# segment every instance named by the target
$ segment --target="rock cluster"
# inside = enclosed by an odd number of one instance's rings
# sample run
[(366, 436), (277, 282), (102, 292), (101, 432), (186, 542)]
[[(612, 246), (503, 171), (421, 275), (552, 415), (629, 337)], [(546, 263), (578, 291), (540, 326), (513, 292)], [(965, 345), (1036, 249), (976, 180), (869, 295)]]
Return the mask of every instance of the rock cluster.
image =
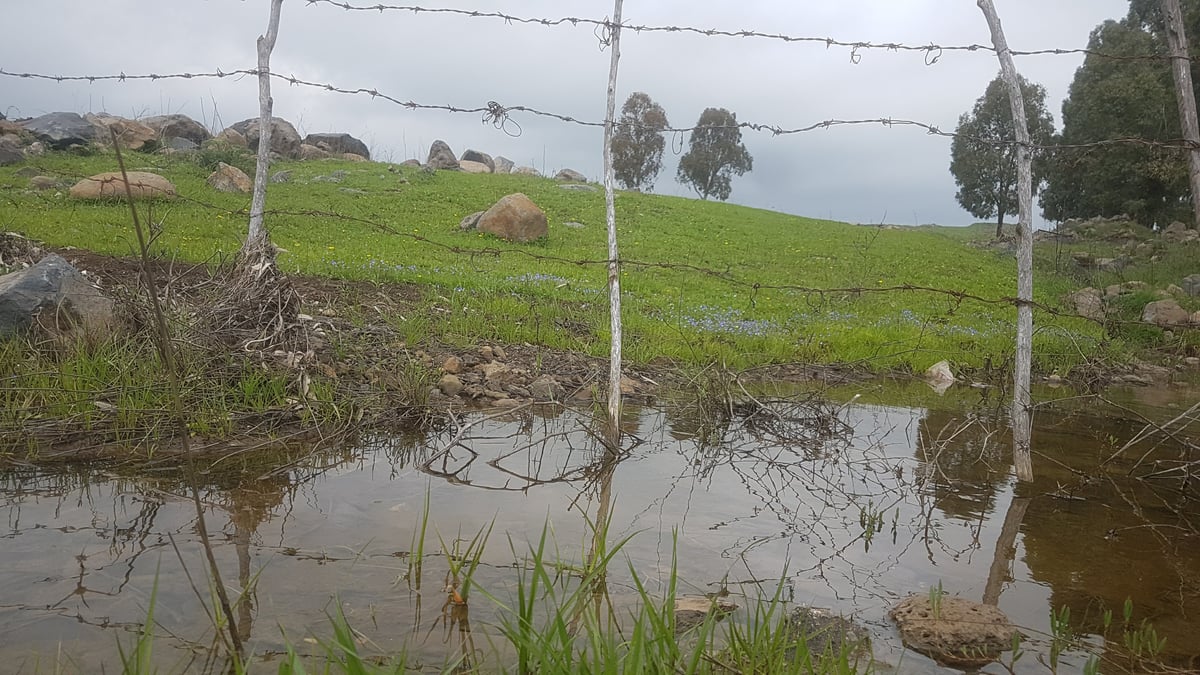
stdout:
[(476, 356), (447, 356), (441, 367), (442, 374), (436, 388), (438, 395), (460, 398), (500, 408), (510, 408), (530, 402), (564, 402), (569, 397), (578, 399), (590, 396), (590, 391), (581, 390), (584, 381), (572, 379), (565, 382), (553, 375), (545, 374), (540, 375), (507, 363), (507, 353), (499, 345), (481, 346)]

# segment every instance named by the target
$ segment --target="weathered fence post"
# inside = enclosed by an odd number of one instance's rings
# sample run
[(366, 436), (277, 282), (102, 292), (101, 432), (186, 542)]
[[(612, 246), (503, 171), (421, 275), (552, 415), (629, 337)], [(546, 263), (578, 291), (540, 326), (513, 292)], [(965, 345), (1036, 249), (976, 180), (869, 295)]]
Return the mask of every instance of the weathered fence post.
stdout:
[(988, 23), (994, 47), (1000, 62), (1002, 77), (1008, 88), (1016, 138), (1018, 181), (1017, 190), (1019, 209), (1018, 237), (1017, 320), (1014, 384), (1011, 420), (1014, 436), (1013, 461), (1019, 481), (1032, 481), (1031, 440), (1032, 427), (1031, 410), (1031, 377), (1033, 320), (1032, 311), (1033, 282), (1032, 263), (1033, 236), (1032, 229), (1032, 151), (1022, 93), (1014, 62), (992, 0), (976, 0)]
[(263, 250), (267, 243), (267, 237), (263, 222), (267, 176), (269, 169), (269, 160), (273, 107), (273, 102), (270, 90), (270, 57), (276, 42), (282, 0), (272, 0), (268, 29), (265, 35), (257, 39), (259, 98), (260, 107), (259, 140), (247, 239), (243, 250), (247, 253)]
[(1193, 227), (1200, 227), (1200, 124), (1197, 117), (1197, 109), (1186, 32), (1179, 0), (1161, 0), (1166, 26), (1166, 33), (1171, 55), (1172, 69), (1183, 137), (1188, 144), (1190, 188), (1193, 212)]
[(608, 403), (608, 421), (612, 439), (619, 442), (619, 426), (621, 410), (621, 381), (622, 337), (620, 271), (615, 212), (614, 173), (612, 153), (612, 139), (614, 134), (616, 107), (616, 88), (620, 50), (620, 38), (623, 0), (614, 0), (614, 11), (612, 20), (608, 25), (608, 45), (610, 50), (610, 68), (607, 92), (607, 109), (604, 128), (604, 171), (608, 248), (608, 283), (610, 306), (610, 324), (611, 334)]

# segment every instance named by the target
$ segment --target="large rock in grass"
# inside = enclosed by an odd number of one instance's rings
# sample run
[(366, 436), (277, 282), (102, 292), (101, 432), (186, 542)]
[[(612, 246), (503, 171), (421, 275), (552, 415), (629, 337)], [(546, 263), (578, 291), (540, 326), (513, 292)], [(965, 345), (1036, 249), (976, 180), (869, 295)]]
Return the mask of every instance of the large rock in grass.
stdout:
[(896, 623), (905, 645), (946, 665), (961, 668), (979, 668), (996, 659), (1002, 652), (1011, 648), (1016, 630), (1006, 616), (995, 606), (978, 603), (963, 598), (942, 595), (937, 599), (938, 606), (934, 607), (928, 596), (914, 595), (905, 599), (890, 610), (889, 617)]
[(493, 159), (494, 165), (494, 173), (506, 174), (511, 172), (514, 166), (514, 162), (502, 156), (498, 156)]
[(74, 145), (87, 145), (96, 139), (95, 129), (92, 124), (76, 113), (64, 112), (56, 112), (40, 116), (23, 122), (22, 126), (39, 140), (54, 149), (64, 149)]
[(252, 182), (249, 176), (239, 168), (220, 162), (216, 170), (208, 176), (207, 183), (217, 191), (231, 193), (250, 193), (252, 189)]
[(89, 113), (83, 117), (96, 129), (96, 143), (107, 146), (112, 144), (112, 132), (116, 133), (118, 141), (122, 149), (137, 151), (153, 151), (158, 146), (158, 136), (154, 129), (142, 122), (104, 113), (96, 114)]
[(160, 143), (165, 146), (169, 145), (169, 141), (176, 138), (185, 139), (199, 146), (212, 137), (208, 129), (198, 122), (183, 114), (172, 114), (148, 117), (140, 121), (155, 131)]
[(1100, 321), (1105, 318), (1105, 312), (1104, 297), (1101, 291), (1092, 287), (1087, 287), (1074, 292), (1068, 295), (1064, 301), (1080, 316), (1088, 319)]
[(317, 134), (309, 134), (303, 139), (303, 143), (314, 146), (332, 154), (340, 156), (348, 152), (369, 159), (371, 154), (364, 142), (346, 133), (319, 133)]
[(525, 195), (520, 192), (504, 196), (479, 218), (477, 225), (479, 231), (488, 232), (508, 241), (521, 242), (530, 242), (548, 235), (547, 219), (543, 211)]
[[(74, 185), (69, 192), (71, 198), (88, 200), (97, 199), (125, 199), (127, 194), (121, 172), (106, 172), (83, 179)], [(162, 176), (148, 172), (128, 172), (130, 191), (135, 200), (164, 199), (172, 198), (177, 195), (175, 186)]]
[(459, 160), (459, 169), (464, 172), (474, 174), (485, 174), (492, 173), (492, 171), (487, 165), (480, 162), (468, 160)]
[(568, 168), (564, 168), (555, 175), (555, 180), (566, 182), (573, 182), (586, 183), (587, 179), (584, 175), (577, 171)]
[(33, 266), (0, 277), (0, 338), (9, 338), (23, 334), (36, 323), (59, 330), (77, 327), (87, 330), (104, 331), (112, 325), (114, 303), (106, 297), (66, 260), (56, 254), (49, 254)]
[(460, 161), (468, 161), (480, 163), (486, 165), (491, 173), (495, 172), (496, 166), (492, 157), (486, 153), (468, 148), (460, 157)]
[(10, 135), (0, 136), (0, 166), (5, 166), (19, 163), (25, 160), (25, 156), (20, 141), (16, 136)]
[(520, 166), (511, 169), (510, 173), (514, 174), (514, 175), (541, 176), (540, 172), (535, 168), (527, 166)]
[[(301, 139), (293, 124), (281, 118), (272, 117), (270, 135), (270, 151), (276, 153), (283, 158), (295, 159), (300, 156)], [(260, 135), (259, 126), (260, 119), (256, 117), (241, 121), (230, 126), (234, 130), (242, 134), (246, 139), (250, 150), (256, 152), (258, 148)]]
[(437, 170), (456, 170), (460, 167), (458, 161), (448, 144), (441, 140), (435, 140), (431, 146), (427, 160), (425, 165), (432, 169)]
[(1148, 303), (1143, 310), (1142, 320), (1163, 327), (1181, 326), (1190, 323), (1191, 315), (1173, 299), (1164, 299)]

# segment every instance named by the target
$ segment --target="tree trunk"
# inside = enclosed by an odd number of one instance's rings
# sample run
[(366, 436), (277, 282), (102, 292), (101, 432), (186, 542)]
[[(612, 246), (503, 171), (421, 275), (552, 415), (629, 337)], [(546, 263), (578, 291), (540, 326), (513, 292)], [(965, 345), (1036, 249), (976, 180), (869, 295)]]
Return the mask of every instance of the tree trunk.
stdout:
[(1172, 60), (1172, 69), (1183, 137), (1189, 145), (1189, 173), (1193, 212), (1193, 227), (1200, 227), (1200, 123), (1197, 118), (1197, 107), (1190, 67), (1189, 49), (1179, 0), (1161, 0), (1166, 22), (1166, 32)]
[(269, 239), (263, 221), (270, 148), (273, 107), (270, 82), (270, 57), (276, 42), (282, 0), (272, 0), (268, 28), (265, 36), (260, 36), (257, 41), (259, 97), (260, 109), (259, 140), (247, 239), (243, 249), (245, 253), (260, 253), (266, 249)]
[(610, 306), (610, 326), (611, 334), (608, 402), (608, 421), (615, 443), (619, 445), (619, 427), (621, 407), (622, 345), (621, 297), (620, 288), (620, 269), (615, 212), (614, 173), (612, 149), (616, 110), (616, 89), (620, 50), (620, 37), (623, 0), (614, 0), (614, 13), (610, 26), (610, 69), (607, 92), (607, 109), (604, 128), (604, 178), (608, 247), (608, 282)]
[(1000, 240), (1003, 234), (1003, 228), (1005, 212), (1002, 208), (998, 208), (998, 214), (997, 225), (995, 235), (995, 239)]
[(1017, 189), (1019, 219), (1017, 228), (1018, 244), (1017, 324), (1013, 398), (1011, 416), (1014, 439), (1014, 464), (1019, 481), (1032, 481), (1031, 440), (1032, 427), (1031, 408), (1031, 375), (1033, 322), (1032, 307), (1033, 284), (1032, 261), (1032, 165), (1031, 144), (1022, 92), (1014, 62), (992, 0), (977, 0), (977, 4), (985, 16), (1001, 68), (1001, 74), (1008, 88), (1016, 138), (1018, 181)]

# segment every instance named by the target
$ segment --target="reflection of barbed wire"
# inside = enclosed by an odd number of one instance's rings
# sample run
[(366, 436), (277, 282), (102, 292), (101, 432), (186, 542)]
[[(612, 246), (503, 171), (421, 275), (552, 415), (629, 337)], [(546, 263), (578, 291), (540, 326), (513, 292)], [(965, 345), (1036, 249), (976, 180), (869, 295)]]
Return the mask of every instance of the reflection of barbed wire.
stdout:
[[(512, 117), (512, 113), (520, 112), (590, 128), (604, 128), (604, 121), (592, 121), (522, 105), (505, 106), (495, 101), (476, 107), (462, 107), (446, 104), (427, 104), (398, 98), (373, 88), (346, 88), (272, 72), (270, 76), (294, 86), (302, 86), (345, 95), (363, 95), (387, 101), (410, 110), (428, 110), (481, 115), (483, 123), (489, 123), (513, 137), (521, 135), (523, 129)], [(1000, 140), (961, 135), (941, 129), (938, 125), (914, 120), (880, 117), (857, 119), (828, 119), (798, 127), (785, 127), (775, 124), (744, 122), (732, 125), (712, 125), (681, 127), (648, 126), (658, 132), (688, 133), (701, 129), (741, 129), (769, 133), (773, 136), (789, 136), (846, 126), (910, 127), (923, 130), (929, 135), (947, 138), (963, 138), (972, 142), (994, 146), (1011, 146), (1019, 144), (1014, 140)], [(193, 73), (119, 75), (56, 75), (28, 72), (16, 72), (0, 69), (0, 76), (61, 82), (83, 82), (186, 79), (241, 77), (259, 74), (255, 69)], [(1065, 144), (1029, 144), (1030, 149), (1048, 151), (1095, 149), (1116, 146), (1135, 146), (1176, 149), (1200, 149), (1200, 144), (1183, 139), (1155, 140), (1137, 137), (1121, 137), (1083, 143)]]
[[(809, 43), (828, 48), (837, 47), (849, 49), (852, 63), (858, 63), (861, 59), (860, 50), (875, 50), (893, 52), (914, 52), (923, 54), (926, 65), (935, 65), (945, 52), (976, 52), (995, 53), (994, 46), (981, 44), (941, 45), (932, 43), (920, 45), (893, 42), (850, 41), (818, 36), (798, 36), (749, 30), (728, 30), (669, 25), (644, 25), (623, 23), (619, 26), (623, 30), (644, 33), (681, 33), (709, 37), (753, 38), (795, 43)], [(349, 11), (382, 13), (388, 11), (433, 14), (453, 15), (471, 18), (500, 19), (506, 24), (538, 25), (547, 27), (588, 25), (594, 27), (602, 46), (606, 44), (604, 37), (613, 25), (607, 16), (604, 20), (580, 17), (541, 18), (537, 17), (522, 17), (505, 13), (451, 8), (434, 8), (411, 5), (389, 5), (385, 4), (357, 5), (336, 0), (307, 0), (309, 5), (323, 4)], [(1031, 50), (1009, 50), (1013, 56), (1083, 55), (1115, 60), (1149, 60), (1168, 61), (1174, 58), (1169, 54), (1148, 54), (1118, 55), (1085, 48), (1051, 48)]]

